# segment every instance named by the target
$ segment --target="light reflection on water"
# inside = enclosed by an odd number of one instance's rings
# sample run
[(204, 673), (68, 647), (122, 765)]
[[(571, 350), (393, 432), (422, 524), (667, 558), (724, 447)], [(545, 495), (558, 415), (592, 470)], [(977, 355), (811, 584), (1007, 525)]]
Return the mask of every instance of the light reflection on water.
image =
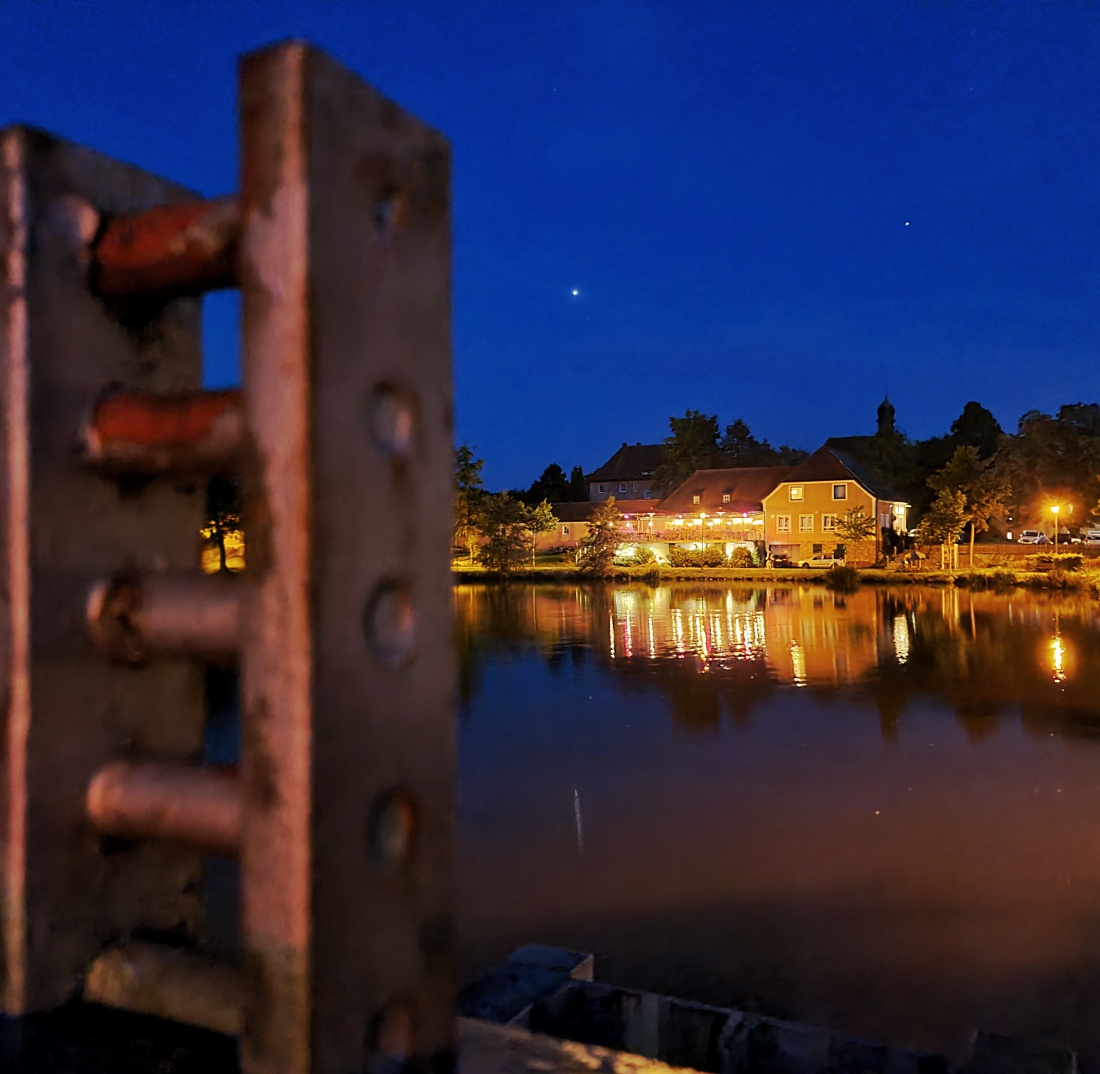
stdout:
[(1005, 596), (952, 589), (862, 590), (843, 598), (815, 586), (767, 589), (727, 586), (462, 588), (455, 589), (464, 699), (460, 738), (460, 916), (467, 976), (525, 941), (557, 943), (596, 951), (602, 978), (826, 1023), (849, 1032), (964, 1053), (971, 1031), (1040, 1032), (1100, 1056), (1100, 724), (1094, 700), (1100, 679), (1100, 637), (1093, 603), (1022, 593)]

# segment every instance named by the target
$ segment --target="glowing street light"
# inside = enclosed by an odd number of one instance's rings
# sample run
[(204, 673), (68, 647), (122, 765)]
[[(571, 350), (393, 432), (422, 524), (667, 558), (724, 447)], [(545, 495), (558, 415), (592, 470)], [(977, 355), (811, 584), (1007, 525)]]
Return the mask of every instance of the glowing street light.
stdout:
[(1054, 517), (1054, 550), (1057, 554), (1058, 540), (1058, 517), (1060, 510), (1060, 505), (1054, 504), (1050, 509)]

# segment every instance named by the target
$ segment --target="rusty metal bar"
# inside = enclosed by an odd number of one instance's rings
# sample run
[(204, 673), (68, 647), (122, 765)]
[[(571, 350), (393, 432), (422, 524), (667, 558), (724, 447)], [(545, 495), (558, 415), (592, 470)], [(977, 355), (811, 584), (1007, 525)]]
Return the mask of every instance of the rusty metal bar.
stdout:
[(242, 940), (257, 985), (242, 1042), (242, 1069), (251, 1074), (341, 1074), (392, 1059), (430, 1070), (452, 1064), (455, 1001), (452, 872), (454, 727), (449, 570), (451, 527), (450, 225), (449, 148), (442, 137), (308, 45), (288, 44), (245, 57), (241, 67), (243, 380), (252, 462), (250, 511), (257, 520), (257, 583), (249, 595), (241, 648), (243, 737)]
[(147, 393), (200, 389), (201, 343), (198, 301), (184, 299), (147, 312), (140, 332), (122, 331), (112, 310), (89, 290), (86, 272), (90, 221), (139, 214), (152, 207), (195, 197), (191, 192), (37, 131), (17, 127), (0, 131), (0, 416), (0, 689), (0, 771), (3, 775), (0, 803), (0, 1003), (9, 1016), (48, 1009), (72, 999), (105, 939), (141, 928), (199, 936), (202, 855), (182, 848), (144, 843), (109, 857), (84, 816), (84, 792), (94, 773), (127, 752), (180, 760), (200, 754), (203, 740), (204, 688), (202, 669), (193, 661), (158, 661), (138, 673), (108, 661), (89, 644), (81, 623), (92, 583), (125, 563), (137, 571), (182, 571), (193, 566), (202, 511), (199, 493), (164, 481), (125, 498), (113, 484), (72, 462), (72, 444), (84, 416), (108, 384)]
[(194, 654), (210, 657), (235, 657), (239, 651), (244, 585), (241, 580), (227, 575), (206, 576), (195, 572), (171, 574), (125, 573), (94, 583), (87, 599), (87, 618), (90, 634), (99, 649), (114, 659), (141, 664), (154, 653)]
[(186, 951), (150, 943), (136, 942), (104, 951), (89, 965), (84, 982), (84, 997), (87, 1001), (191, 1024), (229, 1035), (239, 1035), (242, 1031), (246, 989), (243, 977), (236, 967), (211, 961)]
[(120, 760), (109, 764), (95, 774), (88, 786), (85, 799), (88, 819), (100, 834), (134, 840), (158, 840), (181, 845), (214, 854), (233, 856), (239, 852), (242, 804), (239, 778), (236, 769), (202, 767), (152, 761)]
[(158, 206), (146, 211), (109, 218), (93, 246), (91, 278), (94, 288), (103, 296), (113, 298), (151, 296), (163, 299), (184, 296), (195, 296), (213, 290), (237, 286), (237, 248), (241, 221), (236, 198), (224, 198)]
[(80, 434), (80, 447), (86, 460), (110, 472), (155, 476), (163, 474), (232, 474), (239, 469), (244, 437), (240, 392), (233, 390), (163, 395), (115, 392), (99, 400)]

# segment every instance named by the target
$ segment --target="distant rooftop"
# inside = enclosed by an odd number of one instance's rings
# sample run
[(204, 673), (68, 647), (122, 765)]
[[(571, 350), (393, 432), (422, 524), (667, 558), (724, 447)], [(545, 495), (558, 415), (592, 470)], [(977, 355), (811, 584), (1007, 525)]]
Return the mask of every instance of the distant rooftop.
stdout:
[(611, 458), (598, 469), (587, 475), (586, 481), (613, 481), (651, 479), (661, 461), (663, 448), (661, 444), (638, 444), (630, 445), (624, 442)]
[[(682, 514), (704, 512), (716, 514), (721, 511), (739, 513), (754, 513), (762, 510), (764, 497), (786, 479), (791, 470), (789, 466), (745, 467), (696, 470), (660, 503), (661, 514)], [(694, 502), (697, 495), (700, 502)]]

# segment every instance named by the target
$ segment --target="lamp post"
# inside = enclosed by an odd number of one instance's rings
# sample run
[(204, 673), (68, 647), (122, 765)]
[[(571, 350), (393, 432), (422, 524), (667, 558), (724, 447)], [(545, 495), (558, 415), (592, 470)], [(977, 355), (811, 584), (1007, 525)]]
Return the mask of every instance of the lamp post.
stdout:
[(1056, 504), (1051, 506), (1051, 511), (1054, 517), (1054, 552), (1057, 553), (1058, 543), (1058, 517), (1061, 506)]

